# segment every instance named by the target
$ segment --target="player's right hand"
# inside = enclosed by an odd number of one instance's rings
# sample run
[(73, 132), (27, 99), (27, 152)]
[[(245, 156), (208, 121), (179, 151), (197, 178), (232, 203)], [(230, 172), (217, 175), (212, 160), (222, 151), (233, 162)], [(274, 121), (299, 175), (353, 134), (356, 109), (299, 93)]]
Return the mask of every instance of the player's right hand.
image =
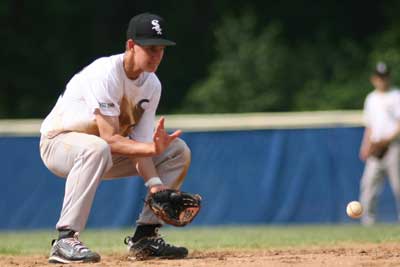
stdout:
[(362, 146), (360, 150), (359, 156), (362, 161), (366, 161), (367, 159), (370, 155), (370, 146)]
[(172, 141), (174, 140), (181, 135), (182, 131), (180, 130), (175, 131), (175, 132), (170, 135), (166, 132), (164, 125), (164, 121), (165, 121), (164, 117), (161, 117), (158, 123), (155, 131), (153, 137), (155, 155), (159, 155), (162, 154)]

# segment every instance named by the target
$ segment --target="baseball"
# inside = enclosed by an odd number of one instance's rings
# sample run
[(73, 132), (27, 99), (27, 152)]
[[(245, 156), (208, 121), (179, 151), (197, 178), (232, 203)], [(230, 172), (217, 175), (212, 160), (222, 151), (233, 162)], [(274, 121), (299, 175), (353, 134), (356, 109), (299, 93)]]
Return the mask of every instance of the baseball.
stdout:
[(348, 203), (346, 210), (347, 215), (352, 218), (355, 219), (359, 218), (362, 216), (363, 210), (361, 203), (357, 201), (352, 201)]

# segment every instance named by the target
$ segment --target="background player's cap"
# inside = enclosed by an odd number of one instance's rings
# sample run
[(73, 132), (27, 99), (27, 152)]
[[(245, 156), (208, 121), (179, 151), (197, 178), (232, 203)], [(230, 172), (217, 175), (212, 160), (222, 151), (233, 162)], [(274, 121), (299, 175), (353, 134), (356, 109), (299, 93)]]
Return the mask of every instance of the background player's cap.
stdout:
[(385, 63), (381, 61), (377, 63), (375, 68), (374, 70), (374, 74), (380, 76), (385, 77), (390, 75), (390, 70), (386, 63)]
[(175, 45), (175, 42), (171, 41), (166, 38), (165, 22), (164, 19), (157, 15), (148, 13), (143, 13), (133, 17), (130, 21), (127, 32), (127, 39), (133, 39), (137, 43), (144, 46), (153, 45), (163, 45), (168, 46)]

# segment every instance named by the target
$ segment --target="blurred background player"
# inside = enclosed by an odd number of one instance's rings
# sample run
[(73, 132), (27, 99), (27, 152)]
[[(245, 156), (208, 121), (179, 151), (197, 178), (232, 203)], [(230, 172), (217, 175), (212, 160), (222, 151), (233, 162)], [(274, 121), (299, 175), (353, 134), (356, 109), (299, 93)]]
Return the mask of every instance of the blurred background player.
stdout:
[[(58, 239), (53, 241), (49, 261), (53, 263), (88, 262), (96, 262), (100, 260), (100, 256), (85, 246), (78, 238), (78, 233), (84, 229), (99, 182), (104, 178), (115, 178), (140, 175), (144, 180), (149, 192), (153, 193), (167, 188), (178, 189), (182, 183), (190, 163), (190, 151), (184, 142), (178, 137), (182, 131), (176, 131), (170, 135), (165, 130), (162, 117), (154, 130), (155, 116), (161, 93), (161, 85), (155, 73), (163, 57), (165, 46), (176, 44), (166, 39), (164, 19), (156, 15), (145, 13), (133, 17), (129, 23), (124, 53), (96, 60), (73, 77), (66, 86), (66, 90), (59, 98), (54, 108), (44, 121), (41, 128), (42, 135), (40, 145), (41, 156), (45, 164), (54, 174), (66, 178), (65, 192), (61, 214), (56, 226), (59, 233)], [(137, 227), (132, 237), (124, 239), (133, 257), (141, 256), (169, 258), (184, 258), (188, 253), (187, 249), (167, 244), (158, 234), (158, 228), (163, 224), (145, 205), (137, 221)]]
[(374, 72), (370, 78), (370, 82), (374, 86), (374, 90), (368, 94), (365, 100), (364, 107), (364, 117), (365, 129), (360, 151), (360, 158), (366, 162), (365, 167), (360, 186), (360, 200), (364, 208), (364, 213), (361, 222), (364, 225), (371, 225), (375, 223), (376, 219), (376, 209), (378, 196), (384, 183), (384, 177), (388, 176), (389, 180), (396, 202), (398, 217), (400, 213), (400, 143), (399, 139), (400, 129), (400, 92), (398, 89), (391, 87), (390, 74), (390, 68), (383, 62), (379, 62), (376, 66)]

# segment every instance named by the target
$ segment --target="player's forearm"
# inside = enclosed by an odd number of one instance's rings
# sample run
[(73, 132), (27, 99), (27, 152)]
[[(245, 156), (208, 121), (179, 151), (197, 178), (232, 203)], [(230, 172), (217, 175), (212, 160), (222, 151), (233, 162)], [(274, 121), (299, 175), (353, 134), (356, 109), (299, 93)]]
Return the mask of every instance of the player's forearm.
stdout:
[(154, 177), (158, 177), (159, 176), (154, 165), (152, 158), (148, 157), (142, 157), (144, 158), (139, 158), (135, 159), (136, 161), (136, 168), (139, 174), (144, 180), (146, 183), (150, 178)]
[(371, 133), (371, 129), (368, 127), (366, 127), (364, 131), (363, 140), (362, 138), (361, 148), (366, 148), (370, 145), (371, 141), (370, 142)]
[(155, 155), (155, 148), (154, 143), (148, 143), (138, 142), (124, 137), (120, 135), (113, 135), (105, 139), (110, 146), (112, 154), (118, 154), (130, 156), (143, 157), (150, 157)]
[(161, 182), (161, 180), (153, 162), (152, 158), (148, 157), (144, 158), (136, 158), (134, 159), (135, 163), (135, 166), (139, 174), (143, 179), (145, 183), (146, 187), (148, 187), (150, 193), (153, 194), (159, 191), (161, 191), (169, 188)]
[(397, 139), (400, 135), (400, 122), (397, 126), (397, 128), (395, 132), (388, 138), (388, 142), (390, 143)]

